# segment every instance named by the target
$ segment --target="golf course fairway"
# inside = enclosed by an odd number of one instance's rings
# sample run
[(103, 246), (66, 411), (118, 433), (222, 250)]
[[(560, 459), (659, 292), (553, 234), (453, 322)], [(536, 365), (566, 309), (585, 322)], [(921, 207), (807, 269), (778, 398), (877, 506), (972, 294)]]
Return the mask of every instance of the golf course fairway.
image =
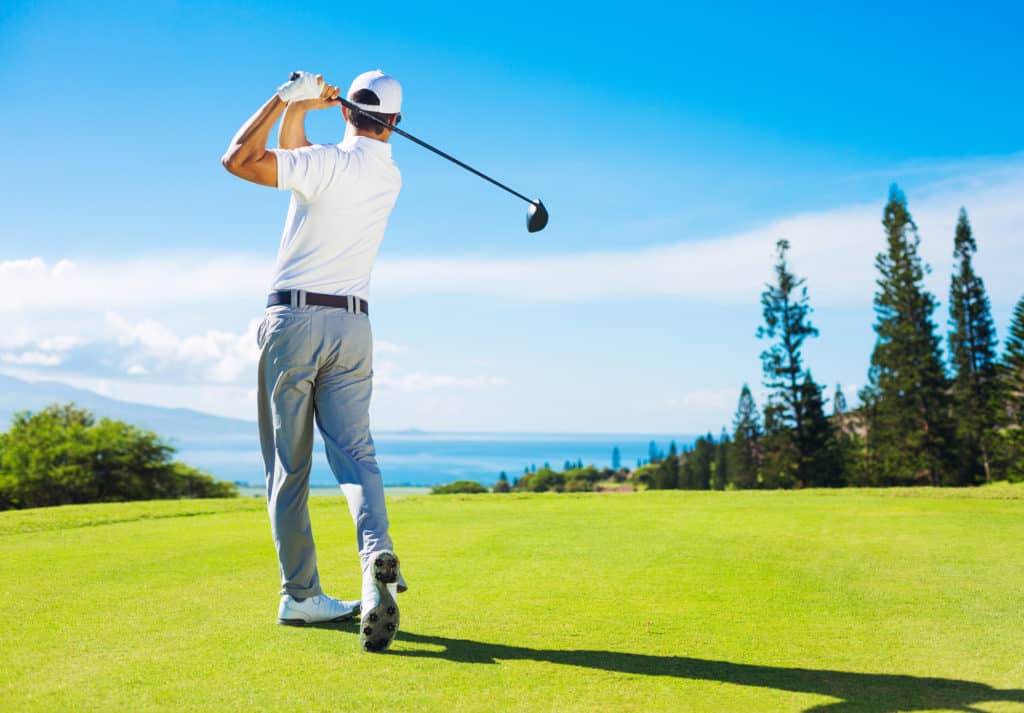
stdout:
[[(299, 629), (276, 625), (278, 572), (263, 502), (258, 498), (92, 505), (0, 513), (0, 557), (3, 562), (0, 711), (409, 711), (637, 711), (773, 712), (1024, 711), (1024, 485), (967, 490), (908, 489), (780, 492), (684, 492), (396, 497), (389, 502), (393, 536), (411, 590), (399, 597), (403, 626), (391, 651), (381, 655), (360, 652), (355, 622)], [(352, 522), (340, 496), (310, 500), (324, 591), (345, 600), (358, 597), (359, 577)]]

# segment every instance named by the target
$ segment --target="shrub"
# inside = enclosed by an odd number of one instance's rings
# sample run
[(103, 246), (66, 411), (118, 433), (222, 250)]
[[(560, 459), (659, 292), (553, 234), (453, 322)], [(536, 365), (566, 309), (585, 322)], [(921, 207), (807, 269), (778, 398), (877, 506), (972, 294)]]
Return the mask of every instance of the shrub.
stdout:
[(222, 482), (185, 464), (171, 460), (174, 450), (155, 434), (120, 421), (102, 419), (97, 423), (91, 412), (70, 405), (50, 405), (38, 413), (22, 412), (14, 417), (10, 430), (0, 435), (0, 509), (23, 508), (79, 503), (198, 497), (235, 497), (238, 491), (233, 484)]
[(444, 485), (438, 486), (434, 486), (431, 491), (432, 494), (445, 494), (468, 493), (472, 494), (479, 493), (487, 493), (488, 489), (476, 481), (464, 480), (460, 480)]
[(495, 484), (492, 489), (494, 493), (507, 493), (512, 491), (505, 472), (501, 472), (498, 480)]

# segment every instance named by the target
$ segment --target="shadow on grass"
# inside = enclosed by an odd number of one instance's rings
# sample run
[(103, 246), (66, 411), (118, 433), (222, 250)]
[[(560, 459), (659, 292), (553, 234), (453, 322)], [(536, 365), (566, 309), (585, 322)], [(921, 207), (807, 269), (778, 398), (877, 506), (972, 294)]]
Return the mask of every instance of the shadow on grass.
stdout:
[(436, 658), (462, 663), (490, 664), (502, 660), (531, 660), (631, 674), (705, 680), (827, 696), (841, 700), (806, 709), (805, 713), (893, 713), (900, 711), (945, 710), (984, 713), (971, 705), (986, 702), (1024, 702), (1024, 689), (996, 689), (982, 683), (951, 679), (751, 665), (678, 656), (662, 656), (594, 650), (546, 650), (418, 634), (400, 631), (397, 641), (441, 647), (442, 651), (392, 649), (390, 655), (407, 657)]

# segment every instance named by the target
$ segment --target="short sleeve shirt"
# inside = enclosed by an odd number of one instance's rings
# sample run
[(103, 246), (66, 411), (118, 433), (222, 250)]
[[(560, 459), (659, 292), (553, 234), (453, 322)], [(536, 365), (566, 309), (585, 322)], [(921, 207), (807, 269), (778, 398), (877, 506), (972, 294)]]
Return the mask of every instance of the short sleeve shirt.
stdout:
[(272, 149), (277, 158), (279, 189), (291, 191), (292, 195), (279, 249), (272, 290), (296, 289), (338, 295), (353, 295), (368, 300), (370, 276), (392, 210), (401, 188), (401, 175), (391, 156), (391, 144), (361, 136), (349, 136), (341, 144), (311, 146), (292, 150)]

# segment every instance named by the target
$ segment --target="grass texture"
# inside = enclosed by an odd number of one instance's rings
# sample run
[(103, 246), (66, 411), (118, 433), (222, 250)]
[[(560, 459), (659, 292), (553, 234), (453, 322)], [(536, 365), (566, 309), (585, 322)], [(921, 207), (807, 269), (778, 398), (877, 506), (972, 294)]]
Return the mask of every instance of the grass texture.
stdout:
[[(0, 513), (3, 629), (0, 633), (0, 711), (443, 711), (775, 712), (1024, 711), (1024, 486), (968, 490), (928, 490), (428, 496), (395, 497), (389, 501), (394, 537), (411, 590), (400, 596), (403, 628), (390, 653), (361, 653), (355, 623), (298, 629), (276, 625), (278, 574), (263, 503), (256, 499), (94, 505)], [(310, 500), (325, 591), (343, 598), (357, 597), (359, 578), (351, 519), (340, 496)]]

